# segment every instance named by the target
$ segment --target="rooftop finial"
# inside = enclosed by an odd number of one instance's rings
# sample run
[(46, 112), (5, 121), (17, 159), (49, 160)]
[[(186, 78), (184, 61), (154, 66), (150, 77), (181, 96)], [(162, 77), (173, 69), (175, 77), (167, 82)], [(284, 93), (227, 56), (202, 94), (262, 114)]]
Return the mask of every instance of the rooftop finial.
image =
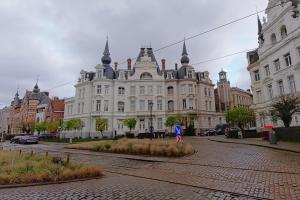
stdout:
[(102, 59), (101, 60), (103, 65), (106, 66), (110, 66), (111, 61), (108, 42), (108, 36), (107, 38), (104, 52), (103, 53)]
[(189, 64), (189, 60), (187, 51), (185, 41), (185, 37), (184, 39), (183, 48), (181, 62), (182, 65), (186, 65)]

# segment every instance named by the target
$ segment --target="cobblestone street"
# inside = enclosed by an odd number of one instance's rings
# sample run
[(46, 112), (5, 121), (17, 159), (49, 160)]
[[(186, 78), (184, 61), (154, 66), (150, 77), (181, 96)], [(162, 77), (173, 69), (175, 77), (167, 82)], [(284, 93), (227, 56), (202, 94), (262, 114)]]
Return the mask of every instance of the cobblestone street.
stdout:
[(33, 150), (36, 152), (42, 152), (49, 151), (50, 154), (62, 154), (71, 153), (71, 159), (75, 161), (93, 165), (101, 165), (105, 170), (105, 174), (104, 178), (80, 182), (8, 189), (0, 189), (0, 200), (13, 199), (227, 199), (300, 199), (300, 164), (299, 153), (295, 153), (277, 150), (261, 147), (238, 144), (221, 143), (210, 141), (204, 138), (187, 138), (185, 141), (191, 143), (195, 147), (196, 151), (194, 155), (182, 158), (153, 158), (100, 153), (75, 150), (63, 149), (61, 144), (53, 144), (47, 143), (34, 146), (25, 146), (29, 150)]

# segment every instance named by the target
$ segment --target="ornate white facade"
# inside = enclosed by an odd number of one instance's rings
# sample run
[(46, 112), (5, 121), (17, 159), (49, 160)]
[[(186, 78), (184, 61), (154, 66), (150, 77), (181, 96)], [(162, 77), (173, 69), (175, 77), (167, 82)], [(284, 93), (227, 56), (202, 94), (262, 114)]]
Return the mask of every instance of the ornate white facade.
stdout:
[[(198, 133), (203, 129), (209, 128), (213, 128), (218, 124), (225, 123), (224, 116), (215, 111), (214, 86), (209, 77), (209, 72), (196, 72), (189, 62), (188, 54), (184, 43), (181, 61), (181, 66), (178, 70), (177, 63), (174, 69), (166, 69), (164, 58), (160, 69), (153, 53), (152, 48), (141, 48), (139, 55), (133, 67), (131, 65), (131, 59), (128, 59), (128, 65), (127, 69), (117, 69), (117, 62), (114, 69), (110, 66), (111, 60), (107, 42), (102, 59), (102, 65), (100, 64), (95, 67), (95, 71), (89, 72), (82, 70), (77, 84), (75, 85), (76, 91), (75, 97), (70, 98), (65, 100), (65, 120), (76, 118), (80, 118), (84, 123), (83, 130), (78, 132), (76, 136), (89, 137), (99, 137), (100, 133), (95, 131), (96, 119), (100, 117), (108, 120), (107, 134), (110, 135), (116, 131), (118, 135), (124, 133), (129, 130), (124, 124), (125, 118), (137, 118), (137, 124), (134, 131), (136, 134), (149, 131), (150, 125), (150, 110), (149, 103), (153, 102), (153, 126), (155, 132), (166, 130), (165, 124), (166, 118), (171, 115), (184, 114), (190, 116)], [(65, 137), (72, 137), (66, 133)]]
[[(270, 0), (266, 13), (267, 15), (267, 21), (265, 18), (263, 25), (258, 18), (258, 22), (259, 47), (258, 49), (247, 54), (249, 64), (248, 69), (251, 76), (252, 89), (254, 98), (254, 108), (257, 114), (257, 127), (261, 127), (268, 125), (282, 126), (283, 125), (281, 121), (275, 122), (273, 125), (270, 114), (271, 107), (270, 106), (280, 95), (293, 94), (300, 96), (300, 25), (299, 8), (300, 0), (294, 0), (283, 1), (277, 0)], [(300, 126), (300, 113), (295, 113), (291, 126)], [(275, 6), (280, 4), (280, 6)]]

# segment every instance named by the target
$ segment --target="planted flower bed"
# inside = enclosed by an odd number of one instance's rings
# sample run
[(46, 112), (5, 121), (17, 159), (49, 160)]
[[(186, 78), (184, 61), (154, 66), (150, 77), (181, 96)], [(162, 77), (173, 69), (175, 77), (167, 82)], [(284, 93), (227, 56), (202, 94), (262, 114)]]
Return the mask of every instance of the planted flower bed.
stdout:
[(0, 185), (15, 184), (19, 184), (40, 183), (62, 181), (78, 179), (86, 178), (99, 177), (102, 175), (102, 170), (97, 167), (85, 166), (78, 164), (68, 163), (60, 158), (53, 157), (42, 155), (33, 155), (26, 153), (12, 152), (4, 151), (0, 151)]
[(145, 139), (141, 140), (137, 139), (123, 139), (119, 140), (113, 140), (101, 141), (87, 142), (75, 144), (67, 145), (66, 148), (74, 149), (87, 150), (103, 152), (117, 153), (128, 154), (142, 155), (159, 156), (164, 156), (175, 157), (188, 155), (193, 153), (194, 151), (191, 145), (183, 143), (178, 144), (174, 141), (166, 140), (151, 140)]

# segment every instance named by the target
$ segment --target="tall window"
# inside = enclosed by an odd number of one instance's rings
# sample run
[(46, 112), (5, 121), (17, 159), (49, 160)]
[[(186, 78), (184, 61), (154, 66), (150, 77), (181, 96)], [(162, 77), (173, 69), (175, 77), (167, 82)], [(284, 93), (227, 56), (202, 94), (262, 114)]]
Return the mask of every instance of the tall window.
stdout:
[(264, 67), (265, 69), (266, 76), (270, 76), (270, 70), (269, 65), (267, 65)]
[(153, 86), (148, 86), (147, 94), (150, 95), (154, 94), (153, 93)]
[(186, 109), (186, 99), (183, 99), (182, 104), (183, 102), (183, 109)]
[(174, 111), (174, 101), (170, 100), (172, 101), (168, 101), (168, 111)]
[(118, 112), (124, 112), (125, 103), (120, 101), (118, 103)]
[(109, 85), (105, 85), (105, 91), (104, 92), (106, 95), (109, 94)]
[(212, 123), (211, 121), (211, 117), (208, 117), (208, 124), (210, 128)]
[(131, 112), (135, 112), (135, 100), (131, 100), (130, 103), (130, 110)]
[(289, 53), (285, 55), (284, 54), (285, 63), (287, 67), (292, 65), (292, 63), (290, 53)]
[(257, 103), (261, 103), (262, 100), (261, 95), (262, 94), (260, 90), (258, 91), (256, 91), (257, 99)]
[(157, 86), (157, 93), (158, 95), (162, 95), (162, 86)]
[(205, 96), (207, 96), (207, 88), (204, 89)]
[(104, 112), (108, 112), (109, 108), (109, 102), (110, 101), (106, 100), (104, 102)]
[(81, 108), (80, 110), (81, 104), (82, 103), (78, 103), (77, 109), (77, 113), (80, 114)]
[(210, 98), (211, 94), (211, 91), (208, 87), (208, 95)]
[(195, 99), (191, 98), (189, 100), (189, 109), (193, 109), (194, 105), (194, 100)]
[(157, 110), (160, 111), (162, 110), (162, 100), (157, 100)]
[(287, 30), (285, 25), (284, 24), (281, 28), (281, 35), (282, 39), (286, 38), (287, 36)]
[(145, 111), (145, 100), (140, 100), (140, 111)]
[(85, 96), (85, 88), (83, 88), (82, 91), (82, 98), (86, 97)]
[(135, 88), (135, 86), (131, 86), (130, 89), (130, 93), (131, 95), (135, 95), (136, 86)]
[(168, 93), (168, 95), (173, 95), (174, 93), (174, 88), (171, 86), (170, 85), (167, 89)]
[(296, 87), (294, 79), (294, 76), (292, 75), (288, 77), (288, 81), (290, 89), (291, 94), (292, 93), (295, 93), (296, 91)]
[(157, 129), (161, 129), (159, 130), (163, 129), (163, 119), (161, 118), (157, 118)]
[(101, 100), (97, 100), (96, 103), (96, 111), (99, 112), (101, 111)]
[(194, 78), (192, 76), (192, 71), (190, 69), (188, 72), (188, 78), (190, 79)]
[(278, 83), (279, 94), (282, 95), (284, 95), (284, 88), (283, 81), (281, 80), (279, 80)]
[(189, 94), (192, 94), (193, 92), (193, 85), (191, 84), (188, 85)]
[(118, 94), (120, 95), (124, 95), (125, 93), (125, 88), (123, 87), (119, 87), (118, 90)]
[(101, 94), (102, 90), (101, 92), (102, 89), (102, 86), (101, 85), (97, 85), (97, 94)]
[(149, 112), (151, 109), (151, 105), (152, 107), (152, 111), (153, 109), (153, 101), (152, 100), (148, 100), (148, 105), (147, 103)]
[(273, 97), (273, 91), (272, 84), (269, 84), (267, 87), (268, 92), (269, 96), (270, 101)]
[(277, 58), (274, 62), (275, 70), (278, 71), (280, 70), (280, 60), (278, 59)]
[(207, 112), (208, 109), (208, 101), (206, 99), (205, 104), (205, 108)]
[(102, 70), (98, 70), (100, 71), (97, 71), (97, 76), (99, 79), (102, 78), (102, 74), (103, 74)]
[(186, 87), (187, 86), (183, 85), (181, 87), (181, 93), (184, 94), (186, 93)]
[(212, 110), (212, 103), (213, 102), (209, 101), (209, 110)]
[(257, 71), (254, 71), (255, 80), (258, 81), (260, 80), (260, 77), (259, 70), (255, 70)]
[(140, 86), (140, 95), (144, 95), (145, 93), (145, 86)]
[(82, 101), (81, 108), (81, 113), (84, 113), (84, 103)]

